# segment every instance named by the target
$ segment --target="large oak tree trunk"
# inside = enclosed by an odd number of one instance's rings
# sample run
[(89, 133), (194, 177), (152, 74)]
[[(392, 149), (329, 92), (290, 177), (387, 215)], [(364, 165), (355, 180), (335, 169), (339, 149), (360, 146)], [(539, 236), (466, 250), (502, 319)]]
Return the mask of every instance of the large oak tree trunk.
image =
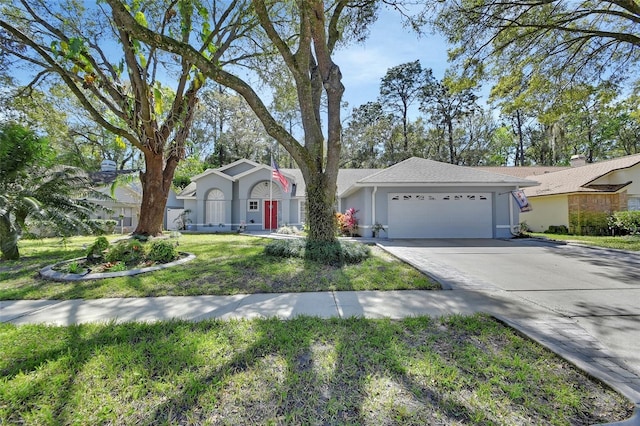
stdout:
[[(164, 167), (162, 154), (145, 153), (145, 158), (146, 170), (140, 173), (140, 179), (142, 186), (142, 199), (140, 207), (140, 215), (137, 227), (133, 233), (134, 235), (157, 236), (162, 234), (165, 210), (171, 183), (171, 178), (167, 179), (165, 178), (169, 173)], [(173, 172), (169, 175), (173, 177)]]
[(321, 173), (313, 173), (305, 178), (306, 184), (307, 213), (309, 222), (313, 226), (309, 226), (308, 239), (312, 241), (330, 242), (335, 241), (336, 234), (335, 201), (335, 185), (331, 188), (327, 181), (326, 175)]

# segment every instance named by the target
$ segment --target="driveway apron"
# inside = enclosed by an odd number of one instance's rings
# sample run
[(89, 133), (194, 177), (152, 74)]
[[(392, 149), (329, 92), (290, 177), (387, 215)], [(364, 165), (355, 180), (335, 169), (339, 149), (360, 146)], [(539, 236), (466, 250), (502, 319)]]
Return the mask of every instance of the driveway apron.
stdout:
[(416, 267), (440, 282), (450, 291), (481, 293), (495, 301), (488, 312), (517, 326), (543, 343), (547, 343), (563, 356), (584, 355), (589, 361), (611, 366), (616, 378), (636, 389), (640, 388), (640, 254), (568, 244), (560, 244), (534, 239), (490, 240), (458, 239), (452, 240), (426, 239), (422, 240), (389, 240), (379, 244), (386, 250)]

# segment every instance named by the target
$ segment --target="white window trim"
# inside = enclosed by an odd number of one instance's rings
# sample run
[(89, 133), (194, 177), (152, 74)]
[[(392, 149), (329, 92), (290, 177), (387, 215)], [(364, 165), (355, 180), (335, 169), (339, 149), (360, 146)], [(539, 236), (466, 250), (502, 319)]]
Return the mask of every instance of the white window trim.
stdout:
[(306, 200), (304, 199), (300, 199), (298, 203), (298, 221), (301, 225), (305, 223), (307, 219)]
[[(260, 210), (260, 200), (256, 199), (249, 199), (247, 202), (247, 211), (252, 212), (259, 212)], [(254, 209), (251, 208), (251, 203), (255, 203), (256, 204), (256, 208)]]

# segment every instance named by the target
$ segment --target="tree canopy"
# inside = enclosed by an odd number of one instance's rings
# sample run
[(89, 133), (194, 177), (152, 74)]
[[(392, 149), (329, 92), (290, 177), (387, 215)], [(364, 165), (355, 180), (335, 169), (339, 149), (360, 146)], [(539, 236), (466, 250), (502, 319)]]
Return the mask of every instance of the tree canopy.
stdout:
[[(188, 135), (198, 92), (204, 80), (191, 63), (178, 56), (171, 57), (135, 39), (121, 27), (116, 27), (101, 5), (62, 1), (56, 2), (19, 0), (12, 2), (3, 2), (0, 23), (2, 41), (7, 53), (29, 65), (33, 71), (33, 77), (28, 86), (45, 85), (50, 82), (65, 84), (96, 123), (115, 136), (118, 144), (127, 144), (143, 153), (145, 166), (140, 175), (143, 193), (140, 218), (135, 234), (156, 235), (162, 232), (164, 211), (175, 168), (185, 154), (185, 141)], [(135, 19), (162, 33), (176, 34), (183, 43), (189, 40), (192, 21), (176, 18), (175, 14), (165, 13), (159, 4), (136, 10)], [(170, 86), (162, 81), (161, 77), (175, 76), (174, 84)], [(184, 9), (189, 6), (186, 2), (180, 4)]]
[[(362, 29), (376, 18), (375, 10), (381, 2), (373, 0), (356, 3), (349, 0), (326, 2), (321, 0), (270, 2), (262, 0), (221, 2), (216, 9), (206, 9), (204, 3), (198, 3), (200, 20), (191, 17), (191, 10), (175, 9), (175, 13), (186, 19), (201, 24), (196, 31), (198, 42), (188, 42), (172, 36), (159, 33), (135, 19), (135, 12), (116, 0), (106, 0), (112, 9), (115, 22), (136, 38), (159, 49), (178, 55), (194, 65), (209, 78), (241, 95), (263, 124), (268, 134), (287, 150), (301, 170), (307, 189), (307, 209), (310, 227), (308, 238), (313, 241), (335, 241), (333, 212), (341, 147), (341, 128), (340, 109), (344, 90), (338, 65), (333, 61), (332, 56), (337, 45), (363, 33)], [(264, 102), (248, 79), (239, 71), (240, 67), (255, 69), (267, 69), (270, 60), (282, 65), (294, 83), (303, 134), (299, 141)], [(224, 43), (218, 43), (214, 35), (218, 29), (209, 23), (222, 13), (231, 16), (242, 14), (246, 19), (227, 29), (229, 36)]]
[(543, 76), (551, 80), (555, 78), (573, 78), (583, 80), (614, 79), (637, 77), (637, 66), (640, 60), (640, 2), (627, 0), (578, 1), (572, 0), (483, 0), (445, 0), (439, 4), (439, 13), (435, 21), (437, 28), (445, 34), (452, 45), (451, 55), (453, 59), (461, 59), (464, 67), (471, 68), (482, 73), (489, 70), (504, 79), (514, 72), (523, 72), (527, 80)]

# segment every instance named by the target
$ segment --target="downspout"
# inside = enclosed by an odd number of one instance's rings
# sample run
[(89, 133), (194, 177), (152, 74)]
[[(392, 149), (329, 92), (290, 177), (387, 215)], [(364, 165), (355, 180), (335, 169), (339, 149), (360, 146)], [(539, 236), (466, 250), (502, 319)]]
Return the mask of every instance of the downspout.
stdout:
[(371, 220), (371, 224), (372, 228), (375, 225), (376, 221), (376, 198), (377, 186), (374, 186), (372, 193), (372, 209)]

